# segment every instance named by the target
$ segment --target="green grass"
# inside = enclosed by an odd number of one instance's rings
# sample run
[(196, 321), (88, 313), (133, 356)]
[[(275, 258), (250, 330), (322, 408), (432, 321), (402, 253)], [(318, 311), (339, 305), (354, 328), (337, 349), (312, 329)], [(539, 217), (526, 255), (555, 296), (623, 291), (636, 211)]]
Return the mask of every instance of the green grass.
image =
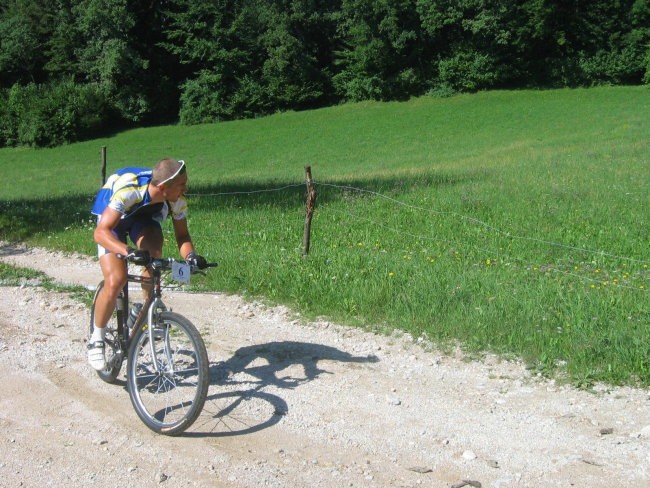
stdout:
[(37, 286), (46, 289), (68, 294), (73, 298), (89, 306), (92, 305), (93, 293), (85, 287), (79, 286), (62, 285), (55, 283), (51, 277), (44, 273), (28, 268), (10, 265), (0, 261), (0, 286)]
[(9, 286), (19, 286), (31, 282), (36, 283), (40, 283), (49, 281), (45, 274), (37, 271), (26, 268), (12, 266), (2, 262), (0, 262), (0, 285)]
[[(377, 330), (401, 329), (444, 345), (460, 342), (469, 353), (493, 352), (522, 358), (539, 371), (585, 386), (595, 381), (650, 386), (650, 270), (648, 214), (650, 143), (650, 92), (647, 87), (615, 87), (573, 90), (493, 92), (442, 99), (420, 98), (403, 103), (363, 103), (237, 122), (189, 127), (173, 126), (133, 130), (109, 138), (47, 150), (0, 149), (0, 169), (11, 184), (0, 186), (0, 236), (61, 249), (93, 253), (92, 222), (87, 212), (99, 180), (100, 146), (108, 146), (109, 171), (128, 164), (150, 165), (167, 154), (187, 160), (190, 178), (190, 226), (198, 249), (222, 265), (199, 285), (288, 304), (308, 317), (320, 316)], [(304, 210), (303, 166), (311, 165), (318, 193), (309, 257), (301, 257)]]

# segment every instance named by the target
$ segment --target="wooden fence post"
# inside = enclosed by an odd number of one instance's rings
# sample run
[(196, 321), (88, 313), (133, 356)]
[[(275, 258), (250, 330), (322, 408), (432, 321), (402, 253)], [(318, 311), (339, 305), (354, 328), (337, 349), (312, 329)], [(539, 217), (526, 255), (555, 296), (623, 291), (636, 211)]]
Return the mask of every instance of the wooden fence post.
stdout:
[(101, 186), (103, 187), (106, 181), (106, 146), (102, 146), (101, 149), (101, 160), (102, 164), (101, 171)]
[(311, 171), (311, 166), (305, 166), (305, 179), (307, 191), (306, 210), (306, 214), (303, 239), (303, 256), (305, 256), (309, 253), (310, 243), (310, 235), (311, 223), (316, 201), (316, 192), (313, 183)]

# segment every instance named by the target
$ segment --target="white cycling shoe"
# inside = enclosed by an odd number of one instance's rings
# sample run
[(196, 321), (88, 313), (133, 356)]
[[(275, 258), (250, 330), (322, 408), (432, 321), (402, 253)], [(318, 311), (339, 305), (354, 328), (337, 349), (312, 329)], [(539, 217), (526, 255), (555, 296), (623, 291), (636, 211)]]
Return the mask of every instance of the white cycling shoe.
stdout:
[(87, 344), (88, 354), (88, 362), (95, 370), (100, 371), (105, 369), (106, 365), (104, 350), (105, 350), (105, 345), (104, 341), (96, 341), (94, 342), (90, 342)]

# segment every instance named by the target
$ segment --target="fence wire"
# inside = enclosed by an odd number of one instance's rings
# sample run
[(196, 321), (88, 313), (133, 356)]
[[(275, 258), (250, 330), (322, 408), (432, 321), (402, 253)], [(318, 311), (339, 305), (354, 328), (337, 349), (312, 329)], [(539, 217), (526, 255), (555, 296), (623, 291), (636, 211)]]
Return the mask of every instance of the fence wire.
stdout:
[[(526, 241), (536, 243), (546, 247), (563, 249), (594, 257), (613, 259), (644, 266), (650, 265), (650, 261), (633, 258), (602, 250), (596, 250), (567, 244), (560, 242), (516, 234), (490, 224), (474, 217), (454, 212), (444, 211), (403, 202), (396, 198), (371, 190), (345, 185), (324, 182), (314, 181), (316, 187), (325, 188), (368, 195), (388, 202), (398, 207), (424, 213), (450, 217), (469, 224), (479, 226), (495, 235), (514, 241)], [(400, 236), (411, 238), (419, 242), (434, 242), (465, 249), (469, 248), (494, 256), (498, 256), (501, 261), (516, 262), (520, 265), (531, 269), (537, 265), (525, 262), (521, 259), (505, 255), (500, 251), (490, 248), (479, 247), (474, 242), (448, 240), (434, 236), (409, 232), (382, 221), (360, 215), (349, 210), (344, 210), (329, 206), (321, 207), (321, 211), (327, 210), (387, 231)], [(297, 188), (304, 188), (305, 184), (290, 184), (274, 188), (244, 191), (209, 193), (187, 193), (188, 197), (238, 197), (281, 192)], [(599, 284), (603, 283), (602, 279), (596, 279), (548, 265), (545, 270), (574, 278), (584, 283)], [(648, 288), (644, 286), (640, 287), (631, 286), (620, 283), (610, 283), (609, 286), (643, 292), (647, 292)], [(232, 230), (226, 230), (231, 235), (253, 237), (258, 234), (259, 230), (233, 232)], [(205, 239), (211, 239), (209, 235), (193, 233), (193, 236)], [(300, 219), (296, 219), (296, 227), (301, 223)], [(321, 213), (317, 210), (316, 214)]]

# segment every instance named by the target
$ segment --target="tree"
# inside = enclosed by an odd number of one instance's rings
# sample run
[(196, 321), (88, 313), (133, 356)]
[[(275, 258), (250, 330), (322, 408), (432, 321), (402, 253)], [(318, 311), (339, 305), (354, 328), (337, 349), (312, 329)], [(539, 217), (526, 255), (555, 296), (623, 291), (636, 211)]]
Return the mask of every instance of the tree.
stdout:
[(80, 83), (84, 78), (80, 70), (78, 55), (84, 47), (84, 40), (72, 9), (73, 0), (53, 0), (52, 5), (54, 11), (51, 16), (51, 30), (45, 42), (43, 49), (47, 57), (45, 68), (51, 79), (70, 79)]
[(266, 114), (278, 110), (314, 107), (329, 97), (328, 54), (322, 47), (327, 44), (316, 34), (333, 30), (332, 21), (326, 6), (332, 3), (315, 0), (290, 0), (283, 2), (268, 0), (223, 0), (207, 3), (177, 0), (169, 10), (170, 26), (165, 47), (194, 73), (184, 84), (181, 97), (181, 121), (188, 122), (228, 119)]
[(347, 100), (357, 100), (372, 99), (381, 100), (405, 98), (420, 91), (423, 81), (423, 66), (420, 24), (415, 7), (415, 0), (343, 0), (338, 20), (339, 38), (342, 48), (338, 51), (336, 60), (338, 71), (333, 77), (333, 82), (339, 96)]
[(191, 0), (174, 0), (169, 3), (167, 11), (169, 22), (164, 47), (185, 67), (188, 79), (182, 83), (180, 118), (187, 123), (193, 123), (235, 117), (233, 98), (245, 73), (250, 72), (249, 65), (255, 62), (254, 53), (250, 48), (252, 41), (247, 35), (251, 27), (242, 15), (242, 2), (235, 0), (216, 0), (212, 2), (195, 2)]
[(123, 118), (135, 122), (141, 121), (150, 109), (150, 102), (142, 75), (148, 68), (148, 62), (139, 56), (134, 46), (134, 38), (130, 35), (135, 23), (134, 15), (127, 9), (127, 0), (81, 0), (71, 8), (84, 45), (78, 52), (78, 71), (82, 74), (84, 82), (96, 84), (101, 87), (107, 98)]
[(630, 0), (608, 4), (600, 4), (586, 15), (584, 21), (586, 25), (584, 31), (592, 34), (581, 51), (580, 66), (584, 75), (585, 83), (609, 83), (614, 84), (637, 83), (641, 80), (646, 70), (645, 55), (650, 46), (650, 0)]
[(134, 24), (129, 34), (129, 38), (133, 40), (130, 44), (137, 56), (146, 62), (146, 68), (138, 73), (142, 89), (142, 93), (148, 102), (150, 109), (142, 121), (157, 123), (170, 123), (178, 120), (180, 85), (187, 79), (189, 74), (179, 60), (165, 49), (164, 44), (170, 20), (166, 11), (169, 0), (149, 0), (145, 2), (129, 2), (129, 9), (133, 16)]
[(264, 32), (261, 37), (262, 57), (262, 83), (269, 98), (268, 104), (275, 110), (298, 109), (318, 106), (331, 97), (331, 83), (329, 79), (332, 67), (331, 47), (335, 28), (332, 15), (336, 2), (321, 2), (310, 0), (289, 0), (275, 5), (270, 3)]
[(49, 33), (47, 29), (50, 14), (47, 7), (48, 2), (36, 0), (13, 0), (5, 3), (0, 11), (0, 86), (8, 87), (16, 83), (42, 82), (45, 78), (43, 69), (46, 59), (42, 47)]

